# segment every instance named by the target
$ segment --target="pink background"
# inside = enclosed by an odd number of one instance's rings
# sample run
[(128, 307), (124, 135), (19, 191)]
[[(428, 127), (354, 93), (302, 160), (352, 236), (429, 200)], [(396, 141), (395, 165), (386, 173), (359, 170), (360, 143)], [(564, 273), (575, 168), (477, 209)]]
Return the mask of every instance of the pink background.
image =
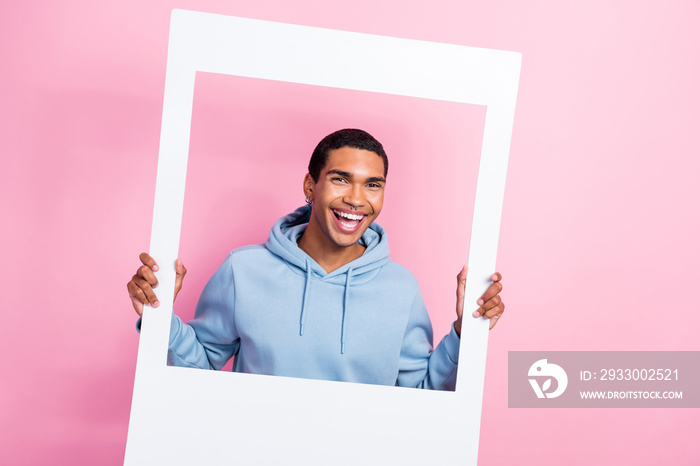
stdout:
[[(134, 272), (137, 254), (148, 247), (162, 103), (169, 11), (175, 7), (298, 24), (522, 52), (523, 64), (504, 205), (498, 267), (505, 277), (507, 314), (490, 337), (479, 459), (480, 464), (698, 464), (696, 409), (515, 410), (507, 408), (507, 352), (515, 350), (700, 350), (696, 334), (700, 321), (693, 294), (698, 278), (700, 224), (697, 212), (698, 145), (700, 61), (699, 2), (585, 2), (512, 2), (484, 5), (456, 1), (416, 2), (349, 2), (152, 1), (148, 2), (16, 2), (0, 10), (0, 136), (3, 167), (0, 174), (3, 322), (4, 373), (0, 379), (0, 461), (4, 464), (120, 464), (123, 459), (138, 340), (124, 284)], [(230, 205), (217, 193), (218, 205), (208, 205), (208, 172), (227, 180), (217, 168), (231, 148), (250, 149), (254, 158), (269, 154), (308, 152), (317, 139), (337, 126), (337, 108), (319, 117), (320, 102), (299, 108), (306, 91), (294, 91), (270, 124), (277, 129), (293, 122), (288, 134), (262, 134), (266, 126), (248, 113), (243, 118), (213, 96), (230, 85), (228, 101), (252, 110), (253, 96), (242, 96), (237, 86), (200, 74), (195, 97), (191, 166), (181, 252), (191, 272), (182, 305), (196, 299), (197, 288), (229, 249), (239, 244), (214, 224), (212, 237), (203, 222), (222, 220), (214, 213), (231, 207), (232, 219), (255, 220), (260, 225), (238, 235), (246, 242), (263, 240), (270, 222), (259, 206), (279, 216), (301, 201), (301, 176), (297, 161), (290, 161), (279, 189), (293, 194), (276, 194), (276, 180), (265, 179), (270, 197), (247, 198), (239, 185), (230, 186)], [(402, 142), (404, 131), (419, 121), (355, 109), (358, 125), (374, 131), (394, 153), (429, 151), (445, 146), (461, 149), (449, 124), (480, 121), (484, 114), (420, 102), (424, 136)], [(438, 187), (449, 184), (454, 167), (428, 174), (424, 183), (400, 186), (416, 168), (401, 166), (394, 154), (385, 214), (402, 208), (401, 195), (415, 189), (429, 204), (418, 223), (444, 222), (457, 232), (462, 225)], [(460, 257), (460, 244), (432, 278), (400, 238), (403, 228), (388, 217), (393, 250), (429, 286), (446, 286), (432, 307), (437, 334), (448, 321), (441, 307), (452, 306), (454, 264)], [(261, 135), (260, 149), (208, 124), (225, 116), (252, 135)], [(260, 101), (264, 106), (281, 106), (277, 91), (291, 94), (279, 84)], [(387, 101), (377, 105), (384, 111), (414, 103)], [(355, 100), (337, 91), (324, 98), (349, 103)], [(439, 134), (439, 146), (426, 144), (425, 135)]]

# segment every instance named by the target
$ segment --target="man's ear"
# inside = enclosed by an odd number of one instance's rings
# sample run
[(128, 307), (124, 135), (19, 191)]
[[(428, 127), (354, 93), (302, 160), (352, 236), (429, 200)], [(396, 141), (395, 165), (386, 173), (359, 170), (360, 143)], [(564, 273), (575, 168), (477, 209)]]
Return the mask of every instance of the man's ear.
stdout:
[(303, 187), (304, 194), (306, 199), (313, 201), (314, 197), (314, 193), (315, 183), (311, 175), (307, 173), (304, 178)]

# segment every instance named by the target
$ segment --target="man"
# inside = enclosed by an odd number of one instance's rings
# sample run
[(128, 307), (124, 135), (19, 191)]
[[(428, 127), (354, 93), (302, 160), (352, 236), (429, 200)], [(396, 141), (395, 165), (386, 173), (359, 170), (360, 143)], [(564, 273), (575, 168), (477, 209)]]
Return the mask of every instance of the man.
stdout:
[[(432, 328), (416, 279), (408, 270), (390, 260), (386, 232), (375, 221), (381, 212), (388, 168), (388, 161), (382, 145), (368, 133), (355, 129), (344, 129), (331, 134), (322, 140), (313, 152), (303, 184), (307, 205), (276, 221), (264, 245), (245, 246), (231, 252), (206, 286), (198, 302), (194, 319), (186, 324), (173, 315), (168, 356), (172, 365), (219, 369), (234, 355), (234, 371), (264, 374), (390, 385), (453, 390), (455, 385), (466, 268), (458, 275), (457, 300), (457, 318), (449, 333), (432, 351)], [(143, 264), (127, 286), (135, 310), (141, 316), (144, 303), (159, 306), (154, 292), (156, 264), (149, 255), (141, 254)], [(498, 294), (501, 289), (499, 274), (493, 274), (493, 283), (479, 301), (480, 308), (472, 315), (490, 318), (492, 328), (505, 308)], [(186, 270), (179, 259), (176, 263), (176, 296), (181, 286)]]

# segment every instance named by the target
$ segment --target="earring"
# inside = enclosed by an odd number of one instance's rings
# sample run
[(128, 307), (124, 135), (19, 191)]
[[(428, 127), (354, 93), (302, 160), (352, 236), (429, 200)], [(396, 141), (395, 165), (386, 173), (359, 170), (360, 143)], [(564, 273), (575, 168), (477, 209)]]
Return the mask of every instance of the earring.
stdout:
[(305, 198), (305, 202), (308, 204), (312, 204), (312, 200), (310, 199), (308, 195)]

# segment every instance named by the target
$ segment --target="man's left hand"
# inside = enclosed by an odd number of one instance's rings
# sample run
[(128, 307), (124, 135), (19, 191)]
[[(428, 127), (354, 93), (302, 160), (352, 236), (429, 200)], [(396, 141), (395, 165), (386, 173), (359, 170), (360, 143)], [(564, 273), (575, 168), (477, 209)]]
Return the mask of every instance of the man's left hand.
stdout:
[[(477, 302), (480, 307), (472, 314), (474, 318), (482, 317), (490, 319), (490, 323), (489, 330), (494, 327), (502, 315), (505, 309), (505, 305), (499, 295), (503, 288), (500, 282), (502, 278), (501, 273), (495, 273), (490, 277), (493, 282)], [(467, 268), (465, 265), (457, 277), (457, 297), (456, 310), (458, 318), (454, 325), (458, 336), (461, 334), (461, 329), (464, 301), (464, 292), (466, 284), (467, 272)]]

